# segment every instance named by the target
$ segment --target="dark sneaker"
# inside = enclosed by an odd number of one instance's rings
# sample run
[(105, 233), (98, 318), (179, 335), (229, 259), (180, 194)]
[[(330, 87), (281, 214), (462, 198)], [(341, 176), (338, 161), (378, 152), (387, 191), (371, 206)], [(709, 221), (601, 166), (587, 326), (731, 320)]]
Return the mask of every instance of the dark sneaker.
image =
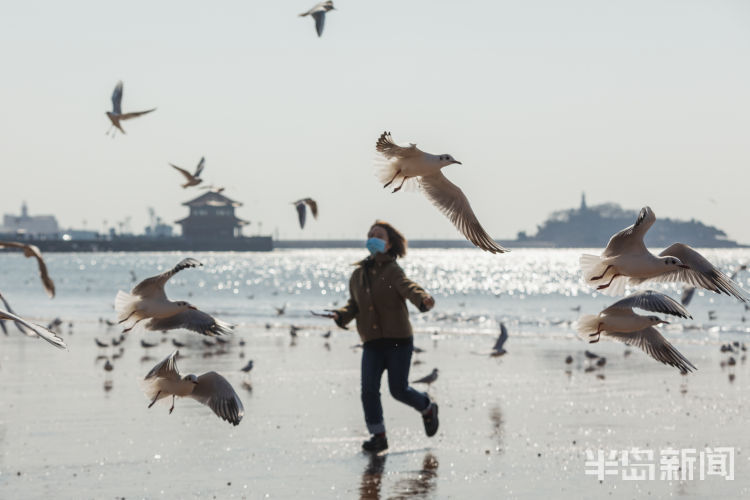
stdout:
[(381, 451), (386, 450), (388, 447), (386, 436), (374, 435), (367, 441), (363, 442), (362, 447), (364, 451), (377, 453)]
[(429, 438), (436, 434), (439, 426), (438, 413), (438, 405), (433, 402), (429, 411), (425, 414), (423, 414), (423, 421), (426, 434)]

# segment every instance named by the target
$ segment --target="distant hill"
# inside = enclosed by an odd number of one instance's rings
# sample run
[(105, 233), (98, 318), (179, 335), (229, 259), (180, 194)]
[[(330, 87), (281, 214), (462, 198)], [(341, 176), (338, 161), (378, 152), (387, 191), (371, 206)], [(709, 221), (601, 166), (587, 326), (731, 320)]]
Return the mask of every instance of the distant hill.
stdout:
[[(580, 208), (555, 211), (538, 228), (535, 236), (527, 236), (524, 232), (520, 232), (514, 246), (525, 246), (576, 247), (604, 247), (611, 236), (620, 230), (633, 224), (637, 217), (639, 210), (627, 210), (614, 203), (606, 203), (588, 207), (583, 195)], [(728, 239), (724, 231), (696, 220), (684, 221), (657, 217), (657, 219), (646, 235), (645, 242), (648, 247), (662, 248), (679, 241), (694, 247), (740, 247), (738, 243)]]

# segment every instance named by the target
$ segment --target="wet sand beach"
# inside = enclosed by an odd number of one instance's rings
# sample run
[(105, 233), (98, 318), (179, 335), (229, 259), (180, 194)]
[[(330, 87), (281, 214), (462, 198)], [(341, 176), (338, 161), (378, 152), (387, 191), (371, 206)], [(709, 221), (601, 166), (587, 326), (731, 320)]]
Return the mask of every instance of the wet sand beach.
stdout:
[[(441, 335), (419, 332), (414, 343), (425, 350), (412, 370), (412, 379), (438, 367), (441, 376), (429, 391), (440, 405), (441, 428), (435, 438), (426, 439), (418, 413), (394, 401), (382, 387), (390, 450), (377, 458), (360, 452), (361, 441), (367, 437), (359, 399), (359, 350), (350, 348), (359, 341), (355, 333), (336, 330), (326, 342), (320, 324), (305, 324), (293, 346), (284, 321), (270, 328), (240, 326), (227, 347), (206, 348), (198, 335), (183, 332), (135, 334), (128, 338), (112, 372), (104, 372), (102, 356), (111, 355), (114, 348), (98, 349), (92, 338), (108, 340), (118, 335), (118, 329), (77, 321), (72, 335), (63, 333), (70, 349), (63, 353), (18, 335), (3, 337), (0, 364), (0, 496), (4, 498), (497, 498), (714, 497), (739, 498), (750, 494), (747, 418), (750, 366), (737, 355), (736, 366), (719, 366), (729, 356), (719, 352), (719, 344), (694, 344), (687, 337), (674, 343), (698, 368), (698, 372), (682, 377), (676, 369), (658, 364), (635, 349), (627, 358), (622, 344), (602, 343), (590, 348), (608, 359), (605, 366), (591, 371), (582, 351), (591, 347), (575, 338), (569, 329), (543, 339), (522, 335), (523, 326), (515, 326), (504, 358), (472, 355), (490, 349), (492, 337), (477, 334)], [(731, 481), (716, 476), (684, 481), (659, 480), (645, 481), (625, 481), (614, 475), (601, 481), (585, 473), (586, 450), (653, 449), (723, 447), (735, 447), (735, 478)], [(166, 403), (149, 408), (138, 382), (153, 365), (172, 351), (171, 337), (187, 343), (177, 364), (185, 374), (216, 370), (228, 378), (242, 398), (246, 414), (238, 428), (222, 422), (207, 408), (191, 400), (178, 400), (172, 416)], [(145, 352), (138, 341), (166, 341)], [(251, 358), (255, 365), (248, 377), (238, 370)]]

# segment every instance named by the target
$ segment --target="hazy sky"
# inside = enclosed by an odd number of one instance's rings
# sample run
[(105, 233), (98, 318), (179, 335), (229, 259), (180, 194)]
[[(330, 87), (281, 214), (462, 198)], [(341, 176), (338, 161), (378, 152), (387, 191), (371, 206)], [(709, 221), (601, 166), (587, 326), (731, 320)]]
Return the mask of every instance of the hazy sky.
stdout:
[[(296, 17), (315, 1), (72, 1), (8, 2), (0, 8), (0, 41), (3, 51), (0, 85), (0, 145), (3, 156), (0, 213), (17, 212), (25, 199), (32, 214), (54, 213), (63, 226), (95, 228), (132, 216), (134, 229), (143, 230), (149, 206), (169, 222), (188, 213), (181, 203), (203, 192), (180, 188), (181, 178), (166, 162), (192, 168), (206, 155), (205, 181), (227, 186), (227, 195), (245, 203), (237, 215), (254, 222), (244, 233), (279, 231), (281, 238), (363, 238), (374, 218), (388, 219), (410, 238), (459, 238), (455, 228), (419, 193), (383, 191), (373, 174), (374, 142), (386, 128), (398, 143), (415, 142), (427, 152), (451, 154), (464, 163), (445, 168), (444, 173), (465, 191), (487, 232), (498, 238), (514, 237), (519, 229), (533, 233), (550, 211), (577, 205), (583, 190), (591, 204), (612, 200), (634, 210), (648, 203), (658, 216), (699, 219), (724, 229), (733, 238), (750, 244), (750, 2), (710, 0), (540, 1), (337, 0), (319, 40), (311, 19)], [(153, 114), (124, 123), (127, 136), (106, 137), (111, 92), (118, 79), (125, 81), (123, 111), (159, 107)], [(300, 231), (290, 201), (309, 195), (319, 201), (321, 217)]]

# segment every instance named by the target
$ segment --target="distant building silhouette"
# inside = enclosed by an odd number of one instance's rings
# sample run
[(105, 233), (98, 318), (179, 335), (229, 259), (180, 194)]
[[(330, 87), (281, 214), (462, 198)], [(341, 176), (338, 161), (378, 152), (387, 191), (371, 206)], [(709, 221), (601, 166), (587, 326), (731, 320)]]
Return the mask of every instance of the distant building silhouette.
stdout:
[(5, 214), (3, 218), (3, 225), (0, 229), (0, 233), (7, 234), (14, 234), (23, 235), (31, 237), (48, 237), (57, 236), (60, 231), (56, 218), (52, 215), (44, 215), (30, 216), (26, 202), (23, 202), (20, 215), (10, 214)]
[(208, 191), (200, 196), (182, 204), (189, 207), (190, 211), (189, 216), (175, 222), (182, 226), (182, 234), (186, 239), (199, 240), (226, 240), (241, 237), (241, 228), (250, 223), (235, 216), (235, 208), (241, 206), (242, 204), (214, 191)]
[[(584, 193), (581, 197), (580, 208), (555, 211), (542, 224), (537, 226), (537, 234), (529, 237), (523, 232), (519, 232), (517, 242), (521, 245), (560, 247), (591, 247), (598, 248), (606, 246), (611, 236), (634, 223), (638, 214), (638, 210), (628, 210), (615, 203), (605, 203), (588, 207)], [(676, 242), (680, 242), (696, 247), (737, 247), (737, 243), (728, 239), (724, 231), (695, 220), (683, 221), (658, 217), (658, 207), (654, 207), (657, 214), (657, 220), (646, 235), (645, 242), (648, 247), (663, 248)]]

